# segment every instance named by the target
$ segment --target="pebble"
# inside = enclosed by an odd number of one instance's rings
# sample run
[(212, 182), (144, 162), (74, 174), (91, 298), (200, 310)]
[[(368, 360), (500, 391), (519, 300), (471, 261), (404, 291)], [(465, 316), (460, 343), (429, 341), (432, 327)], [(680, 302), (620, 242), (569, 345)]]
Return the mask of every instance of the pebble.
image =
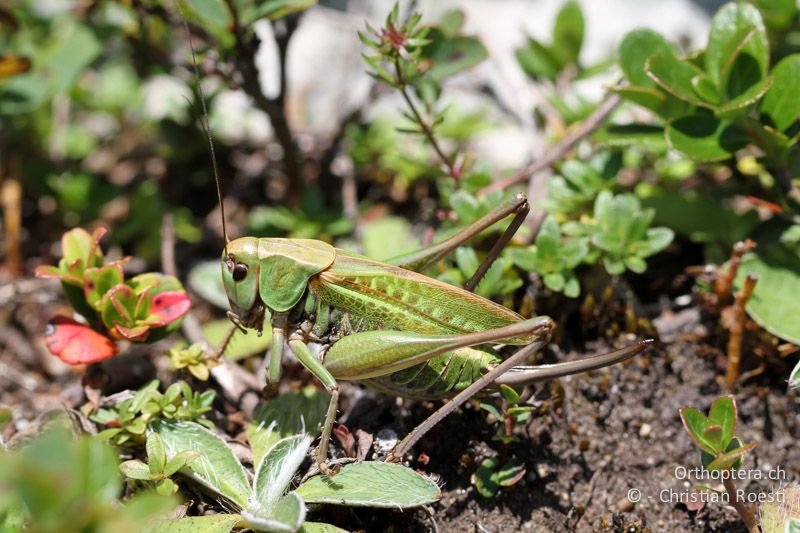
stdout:
[(396, 432), (389, 428), (383, 428), (376, 435), (373, 444), (375, 450), (380, 453), (387, 453), (395, 447), (399, 439)]
[(641, 426), (641, 427), (639, 431), (639, 436), (643, 438), (646, 438), (651, 434), (652, 430), (652, 426), (646, 423)]

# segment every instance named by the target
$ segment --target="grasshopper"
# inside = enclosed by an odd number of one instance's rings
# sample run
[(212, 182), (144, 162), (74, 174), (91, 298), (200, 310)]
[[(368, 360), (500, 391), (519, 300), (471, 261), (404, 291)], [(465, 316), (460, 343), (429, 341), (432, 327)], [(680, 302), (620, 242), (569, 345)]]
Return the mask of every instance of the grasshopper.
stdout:
[[(617, 351), (581, 360), (548, 365), (528, 366), (522, 364), (547, 344), (554, 325), (549, 317), (541, 316), (528, 319), (492, 301), (471, 292), (522, 223), (529, 210), (525, 195), (518, 194), (451, 238), (423, 250), (381, 263), (317, 240), (244, 237), (225, 243), (221, 265), (223, 282), (232, 309), (227, 314), (238, 327), (262, 330), (268, 310), (274, 341), (268, 356), (267, 381), (273, 383), (280, 379), (282, 353), (286, 344), (301, 364), (319, 380), (331, 395), (316, 460), (324, 472), (328, 444), (338, 405), (339, 380), (360, 381), (384, 393), (414, 399), (452, 399), (406, 436), (392, 451), (386, 460), (398, 460), (433, 426), (479, 391), (504, 384), (520, 385), (587, 371), (620, 362), (641, 352), (651, 341), (642, 342)], [(513, 220), (464, 288), (458, 288), (420, 273), (478, 233), (512, 214)], [(523, 347), (505, 360), (486, 347), (500, 343)], [(310, 350), (309, 343), (322, 345), (319, 355)]]
[[(396, 445), (386, 461), (399, 461), (427, 431), (477, 393), (505, 385), (518, 386), (601, 368), (626, 360), (643, 351), (652, 341), (646, 340), (617, 351), (580, 360), (547, 365), (530, 366), (523, 364), (547, 344), (555, 323), (547, 316), (528, 318), (472, 292), (522, 224), (530, 209), (525, 195), (517, 194), (445, 241), (381, 263), (317, 240), (243, 237), (229, 241), (220, 180), (203, 92), (197, 83), (203, 113), (201, 123), (208, 142), (220, 208), (224, 240), (221, 267), (223, 283), (231, 308), (227, 315), (238, 328), (262, 331), (268, 310), (274, 340), (267, 358), (267, 382), (274, 383), (280, 379), (282, 353), (287, 345), (300, 363), (320, 381), (331, 396), (316, 457), (321, 472), (331, 472), (326, 465), (329, 441), (338, 406), (339, 380), (360, 381), (386, 394), (413, 399), (450, 399)], [(513, 214), (511, 221), (463, 289), (437, 280), (422, 273), (479, 233)], [(490, 347), (499, 344), (522, 346), (505, 359)], [(196, 79), (199, 75), (194, 49), (189, 38)], [(317, 354), (308, 346), (313, 342), (322, 348)]]

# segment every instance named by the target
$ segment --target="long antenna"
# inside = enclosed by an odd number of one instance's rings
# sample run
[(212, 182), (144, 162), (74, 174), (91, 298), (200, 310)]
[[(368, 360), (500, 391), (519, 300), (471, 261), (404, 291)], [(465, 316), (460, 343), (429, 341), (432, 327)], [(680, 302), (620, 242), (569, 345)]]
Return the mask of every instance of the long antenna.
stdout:
[(221, 214), (224, 239), (224, 247), (225, 253), (227, 256), (227, 245), (230, 241), (227, 233), (226, 220), (221, 188), (221, 183), (215, 151), (211, 131), (205, 99), (203, 91), (197, 62), (195, 49), (192, 42), (192, 38), (187, 19), (178, 4), (178, 10), (180, 13), (191, 51), (193, 68), (197, 83), (198, 94), (202, 108), (202, 115), (200, 119), (201, 126), (208, 142), (208, 149), (211, 158), (217, 193)]

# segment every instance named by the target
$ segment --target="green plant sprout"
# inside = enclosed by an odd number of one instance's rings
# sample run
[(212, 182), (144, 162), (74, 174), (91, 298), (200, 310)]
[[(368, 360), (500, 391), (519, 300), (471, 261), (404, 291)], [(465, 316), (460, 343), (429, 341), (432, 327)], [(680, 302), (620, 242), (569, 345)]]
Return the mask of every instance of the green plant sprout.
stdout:
[[(755, 447), (755, 443), (746, 445), (735, 434), (738, 412), (735, 397), (730, 394), (719, 398), (713, 403), (707, 416), (692, 407), (680, 408), (680, 415), (684, 428), (692, 440), (700, 449), (700, 463), (706, 471), (723, 471), (739, 469), (742, 465), (744, 456)], [(729, 502), (737, 512), (751, 533), (759, 533), (754, 506), (741, 501), (737, 493), (733, 477), (723, 473), (721, 476)], [(700, 490), (713, 490), (707, 487), (699, 487)]]
[(94, 531), (100, 533), (131, 533), (142, 530), (145, 525), (169, 512), (177, 503), (174, 497), (142, 491), (127, 499), (124, 503), (119, 500), (122, 490), (116, 451), (97, 437), (84, 436), (76, 437), (66, 427), (67, 421), (63, 420), (38, 434), (31, 442), (9, 451), (0, 450), (0, 530), (11, 533), (31, 532), (42, 533), (57, 533), (67, 531)]
[(555, 292), (562, 292), (566, 297), (575, 298), (580, 294), (580, 283), (573, 270), (586, 259), (589, 252), (589, 237), (571, 237), (564, 239), (558, 224), (552, 216), (545, 219), (542, 224), (533, 246), (525, 248), (512, 248), (509, 253), (515, 264), (524, 271), (535, 272), (541, 276), (542, 281), (546, 287)]
[(112, 407), (102, 407), (90, 415), (91, 420), (108, 428), (99, 432), (100, 437), (115, 445), (139, 445), (145, 443), (147, 426), (152, 420), (161, 419), (180, 421), (194, 421), (206, 427), (213, 427), (213, 423), (201, 416), (210, 411), (216, 395), (215, 391), (194, 392), (186, 382), (177, 382), (169, 386), (164, 393), (158, 392), (159, 380), (153, 380), (137, 391), (133, 396), (122, 401)]
[(123, 462), (118, 466), (127, 479), (145, 482), (154, 486), (157, 493), (163, 495), (175, 494), (180, 487), (170, 478), (192, 461), (198, 458), (201, 454), (196, 451), (186, 451), (176, 454), (168, 460), (163, 441), (157, 433), (151, 431), (146, 440), (147, 463), (136, 459)]
[(501, 487), (510, 487), (522, 480), (527, 471), (526, 467), (514, 458), (505, 458), (508, 444), (519, 441), (519, 437), (514, 434), (514, 427), (527, 421), (535, 409), (534, 407), (520, 404), (521, 397), (517, 391), (506, 385), (501, 385), (499, 390), (502, 401), (500, 409), (493, 403), (488, 401), (481, 402), (481, 408), (492, 414), (500, 423), (497, 434), (493, 436), (492, 440), (500, 442), (501, 448), (498, 456), (485, 458), (478, 467), (473, 477), (472, 482), (478, 492), (483, 496), (488, 498), (494, 496)]
[[(323, 475), (307, 476), (292, 489), (292, 483), (306, 459), (314, 434), (318, 432), (326, 410), (327, 400), (325, 393), (312, 387), (293, 393), (283, 395), (262, 406), (247, 431), (253, 450), (255, 473), (251, 484), (244, 467), (224, 441), (207, 429), (195, 423), (158, 420), (151, 422), (150, 431), (160, 437), (165, 451), (166, 465), (187, 452), (200, 454), (189, 461), (185, 461), (179, 472), (217, 496), (224, 498), (237, 512), (226, 515), (231, 526), (238, 524), (258, 530), (274, 532), (319, 531), (333, 526), (306, 521), (307, 505), (316, 504), (396, 508), (403, 509), (432, 503), (442, 497), (439, 488), (434, 481), (402, 465), (370, 461), (344, 465), (334, 478)], [(189, 518), (166, 522), (180, 527)], [(293, 433), (298, 427), (304, 428), (300, 433)]]

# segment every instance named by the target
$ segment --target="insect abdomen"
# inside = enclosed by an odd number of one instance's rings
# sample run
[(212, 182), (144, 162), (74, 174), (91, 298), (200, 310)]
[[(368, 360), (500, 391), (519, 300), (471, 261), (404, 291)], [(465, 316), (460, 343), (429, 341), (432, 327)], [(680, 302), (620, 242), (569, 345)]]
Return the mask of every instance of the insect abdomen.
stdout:
[(452, 397), (478, 379), (493, 366), (502, 361), (500, 357), (491, 353), (471, 348), (462, 348), (433, 358), (428, 362), (416, 365), (395, 373), (369, 379), (362, 382), (383, 393), (414, 399), (434, 400)]

